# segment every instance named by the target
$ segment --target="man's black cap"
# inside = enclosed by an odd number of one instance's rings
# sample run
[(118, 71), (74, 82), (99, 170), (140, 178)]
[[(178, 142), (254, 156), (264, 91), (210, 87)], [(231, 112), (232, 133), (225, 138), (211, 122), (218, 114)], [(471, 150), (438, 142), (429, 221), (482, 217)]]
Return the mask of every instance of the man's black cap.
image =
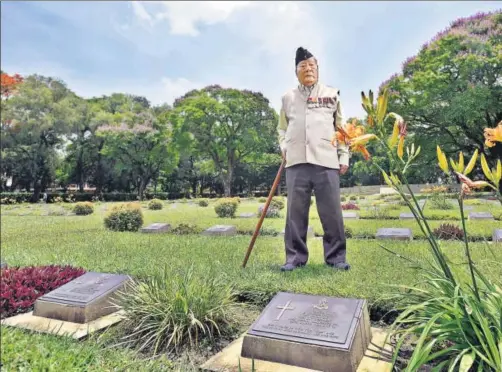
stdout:
[(296, 66), (302, 61), (310, 58), (313, 57), (312, 53), (311, 53), (306, 49), (302, 47), (299, 47), (296, 52), (295, 65)]

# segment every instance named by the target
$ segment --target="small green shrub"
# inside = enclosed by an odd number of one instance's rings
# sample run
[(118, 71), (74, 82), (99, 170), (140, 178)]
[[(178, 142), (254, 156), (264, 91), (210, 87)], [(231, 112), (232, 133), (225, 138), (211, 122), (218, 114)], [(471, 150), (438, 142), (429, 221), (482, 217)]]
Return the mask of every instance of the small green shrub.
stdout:
[(341, 202), (346, 202), (347, 198), (346, 196), (342, 195), (340, 198)]
[(430, 206), (431, 209), (444, 210), (450, 210), (454, 209), (454, 205), (453, 204), (449, 202), (445, 193), (435, 193), (430, 196), (429, 200)]
[(201, 199), (203, 200), (199, 200), (198, 205), (201, 207), (208, 207), (209, 204), (207, 200), (205, 199)]
[(92, 203), (88, 202), (77, 202), (73, 208), (73, 212), (77, 215), (88, 215), (93, 213), (94, 212), (94, 208)]
[(124, 327), (128, 330), (124, 340), (132, 346), (139, 346), (139, 351), (144, 350), (156, 354), (166, 351), (178, 351), (182, 348), (199, 346), (202, 340), (214, 340), (218, 335), (223, 334), (232, 329), (235, 321), (231, 311), (238, 306), (233, 288), (229, 283), (228, 278), (220, 279), (211, 275), (203, 276), (195, 274), (192, 266), (174, 275), (172, 271), (165, 268), (163, 272), (156, 273), (143, 282), (131, 281), (127, 289), (118, 295), (118, 301), (125, 313)]
[(160, 210), (163, 208), (163, 204), (161, 200), (157, 199), (153, 199), (149, 201), (148, 205), (148, 209), (153, 210)]
[(356, 195), (351, 195), (349, 198), (350, 201), (357, 201), (358, 199)]
[[(272, 206), (272, 202), (266, 212), (265, 218), (279, 218), (280, 216), (280, 211), (276, 208)], [(263, 213), (264, 207), (264, 205), (261, 205), (258, 209), (258, 215), (260, 218)]]
[(260, 197), (258, 200), (258, 202), (263, 203), (265, 203), (267, 200), (268, 199), (264, 197)]
[(347, 226), (344, 227), (345, 234), (345, 238), (348, 239), (353, 237), (353, 232), (351, 228)]
[[(285, 205), (284, 200), (281, 198), (272, 198), (269, 207), (272, 208), (279, 210), (280, 210), (284, 209)], [(311, 198), (311, 202), (312, 204), (312, 200)]]
[(214, 208), (217, 215), (221, 218), (232, 218), (234, 217), (238, 207), (238, 201), (233, 198), (225, 198), (218, 200)]
[(114, 206), (106, 216), (104, 220), (104, 224), (107, 229), (114, 231), (138, 231), (143, 224), (143, 215), (141, 207), (138, 203), (127, 203), (116, 206)]
[(181, 223), (171, 230), (172, 233), (178, 235), (185, 235), (196, 234), (200, 231), (199, 230), (196, 225), (192, 224)]

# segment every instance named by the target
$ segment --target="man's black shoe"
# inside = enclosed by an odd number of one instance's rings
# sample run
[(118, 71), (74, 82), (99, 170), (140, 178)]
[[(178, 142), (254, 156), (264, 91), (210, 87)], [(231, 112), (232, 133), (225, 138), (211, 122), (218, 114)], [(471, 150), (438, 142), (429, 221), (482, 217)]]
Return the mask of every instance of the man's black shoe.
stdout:
[(350, 264), (349, 264), (345, 262), (341, 262), (339, 263), (328, 265), (335, 269), (340, 270), (347, 271), (351, 268)]
[(281, 271), (292, 271), (296, 269), (297, 268), (304, 266), (305, 264), (294, 265), (289, 263), (282, 266), (281, 267)]

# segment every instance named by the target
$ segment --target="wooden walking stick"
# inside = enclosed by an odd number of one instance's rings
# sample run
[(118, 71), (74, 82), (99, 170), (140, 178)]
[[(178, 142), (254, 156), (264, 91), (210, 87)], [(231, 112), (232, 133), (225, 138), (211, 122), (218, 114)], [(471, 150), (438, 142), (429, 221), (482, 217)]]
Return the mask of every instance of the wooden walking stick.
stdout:
[(262, 212), (262, 214), (259, 220), (252, 238), (245, 257), (243, 263), (242, 267), (245, 268), (251, 252), (260, 230), (264, 219), (268, 210), (270, 203), (276, 190), (280, 180), (281, 174), (285, 165), (285, 159), (283, 159), (271, 189), (267, 200)]

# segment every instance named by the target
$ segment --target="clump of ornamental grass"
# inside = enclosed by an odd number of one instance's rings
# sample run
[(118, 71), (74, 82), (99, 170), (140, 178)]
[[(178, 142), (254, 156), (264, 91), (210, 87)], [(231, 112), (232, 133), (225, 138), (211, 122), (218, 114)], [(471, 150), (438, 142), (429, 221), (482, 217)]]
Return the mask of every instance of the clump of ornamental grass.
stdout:
[[(416, 371), (426, 364), (435, 364), (435, 370), (449, 370), (502, 371), (502, 293), (501, 284), (488, 280), (471, 258), (464, 212), (464, 197), (476, 189), (488, 187), (494, 189), (502, 205), (499, 187), (502, 176), (502, 167), (499, 159), (495, 168), (490, 169), (483, 154), (481, 156), (481, 166), (488, 181), (472, 181), (467, 176), (474, 168), (478, 153), (477, 149), (466, 166), (462, 151), (457, 161), (450, 159), (451, 173), (446, 156), (437, 146), (439, 167), (447, 174), (447, 179), (454, 177), (461, 183), (461, 192), (457, 195), (462, 225), (466, 265), (458, 269), (451, 264), (445, 255), (407, 180), (407, 172), (413, 165), (420, 152), (420, 147), (416, 148), (414, 144), (404, 147), (407, 134), (407, 126), (402, 117), (395, 113), (387, 113), (388, 89), (384, 88), (374, 105), (372, 92), (367, 96), (362, 92), (363, 106), (367, 113), (367, 122), (372, 133), (365, 135), (365, 128), (352, 123), (346, 128), (339, 128), (335, 140), (345, 141), (353, 152), (361, 152), (368, 161), (371, 157), (365, 146), (371, 140), (377, 141), (386, 151), (390, 166), (390, 172), (386, 172), (377, 164), (386, 183), (398, 193), (414, 215), (418, 226), (428, 241), (433, 260), (425, 266), (394, 252), (381, 245), (384, 250), (405, 260), (416, 269), (423, 281), (415, 286), (408, 287), (398, 286), (390, 297), (397, 305), (398, 316), (391, 326), (389, 336), (397, 342), (392, 362), (395, 364), (401, 348), (410, 337), (414, 338), (413, 351), (404, 371)], [(487, 146), (502, 141), (502, 121), (496, 130), (485, 130)], [(386, 123), (391, 117), (395, 119), (390, 135)], [(500, 127), (500, 135), (496, 132)]]
[(202, 277), (195, 274), (192, 267), (174, 273), (165, 269), (143, 281), (132, 280), (124, 291), (118, 295), (117, 302), (125, 313), (125, 321), (123, 325), (128, 334), (124, 336), (123, 343), (136, 347), (141, 351), (151, 352), (155, 355), (163, 351), (178, 352), (183, 349), (198, 347), (203, 340), (213, 341), (233, 329), (234, 325), (234, 310), (238, 305), (232, 285), (222, 278), (207, 276)]

